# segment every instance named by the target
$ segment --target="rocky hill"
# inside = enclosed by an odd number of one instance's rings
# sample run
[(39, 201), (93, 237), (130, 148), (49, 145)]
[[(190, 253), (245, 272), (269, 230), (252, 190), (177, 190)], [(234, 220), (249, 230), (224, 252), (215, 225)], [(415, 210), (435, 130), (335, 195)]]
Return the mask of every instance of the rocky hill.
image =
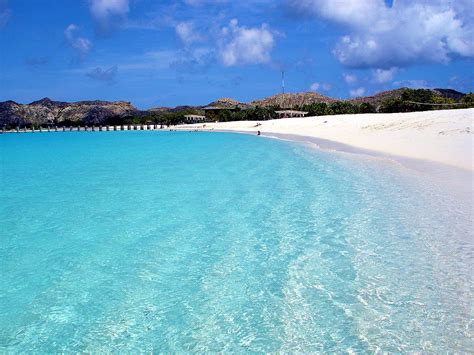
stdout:
[(0, 102), (0, 126), (8, 125), (11, 126), (33, 124), (41, 125), (54, 124), (60, 124), (63, 122), (80, 122), (83, 124), (100, 124), (112, 117), (121, 117), (133, 114), (138, 110), (128, 102), (87, 101), (83, 101), (71, 103), (56, 101), (46, 98), (27, 104), (19, 104), (13, 101)]
[(359, 97), (357, 98), (346, 100), (349, 102), (357, 104), (365, 103), (369, 103), (375, 106), (375, 107), (379, 106), (382, 102), (388, 99), (391, 99), (400, 98), (404, 90), (404, 88), (400, 88), (393, 90), (380, 92), (372, 96)]
[(266, 98), (259, 100), (252, 101), (249, 105), (256, 106), (264, 107), (273, 106), (279, 106), (283, 108), (292, 108), (296, 106), (300, 106), (309, 104), (322, 102), (329, 103), (333, 102), (338, 101), (337, 99), (321, 95), (317, 93), (313, 92), (307, 92), (303, 93), (291, 93), (279, 94)]
[(448, 89), (434, 88), (433, 91), (446, 98), (457, 100), (457, 101), (462, 99), (465, 95), (464, 93), (452, 89)]
[(251, 105), (244, 103), (240, 102), (236, 100), (229, 98), (220, 98), (215, 101), (208, 104), (207, 107), (212, 107), (227, 108), (231, 109), (238, 108), (244, 109), (249, 107)]

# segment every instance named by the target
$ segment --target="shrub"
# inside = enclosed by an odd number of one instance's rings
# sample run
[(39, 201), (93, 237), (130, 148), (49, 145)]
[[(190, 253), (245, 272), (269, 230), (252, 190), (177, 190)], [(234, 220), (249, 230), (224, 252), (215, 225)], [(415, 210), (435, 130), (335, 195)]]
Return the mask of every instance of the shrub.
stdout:
[(359, 112), (362, 113), (376, 113), (376, 109), (375, 106), (369, 103), (361, 103), (359, 106)]

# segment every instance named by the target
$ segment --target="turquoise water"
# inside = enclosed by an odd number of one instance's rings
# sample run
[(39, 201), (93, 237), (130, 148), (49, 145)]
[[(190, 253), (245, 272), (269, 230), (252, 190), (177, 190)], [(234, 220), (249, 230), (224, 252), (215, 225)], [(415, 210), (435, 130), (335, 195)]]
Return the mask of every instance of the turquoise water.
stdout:
[(146, 132), (10, 134), (0, 136), (0, 251), (1, 269), (0, 312), (0, 351), (20, 352), (137, 351), (196, 352), (281, 352), (473, 351), (472, 292), (472, 206), (450, 198), (441, 186), (428, 184), (425, 178), (388, 161), (319, 151), (307, 146), (252, 136), (218, 133)]

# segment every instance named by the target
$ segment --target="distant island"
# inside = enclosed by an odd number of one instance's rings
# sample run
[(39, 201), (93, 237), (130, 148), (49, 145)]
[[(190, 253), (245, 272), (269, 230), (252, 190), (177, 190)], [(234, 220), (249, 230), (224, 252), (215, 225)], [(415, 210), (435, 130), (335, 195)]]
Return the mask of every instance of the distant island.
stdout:
[(265, 120), (278, 118), (276, 111), (283, 109), (301, 110), (307, 112), (309, 116), (364, 113), (387, 113), (424, 111), (440, 109), (454, 109), (474, 107), (474, 93), (465, 94), (451, 89), (418, 89), (400, 88), (395, 90), (381, 92), (376, 95), (343, 100), (321, 95), (315, 92), (278, 94), (270, 97), (245, 103), (226, 98), (217, 100), (204, 106), (195, 106), (159, 107), (146, 110), (138, 110), (130, 102), (84, 101), (70, 103), (57, 101), (46, 98), (27, 104), (20, 104), (13, 101), (0, 102), (0, 128), (9, 129), (20, 127), (36, 128), (43, 126), (51, 126), (110, 125), (155, 123), (173, 125), (185, 122), (185, 115), (204, 115), (213, 121), (222, 121)]

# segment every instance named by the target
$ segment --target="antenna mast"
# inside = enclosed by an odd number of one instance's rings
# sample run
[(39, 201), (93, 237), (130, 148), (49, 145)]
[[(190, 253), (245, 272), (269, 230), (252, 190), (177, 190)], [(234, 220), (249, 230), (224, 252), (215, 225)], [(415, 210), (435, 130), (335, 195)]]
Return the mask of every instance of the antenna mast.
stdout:
[(284, 70), (282, 70), (282, 94), (285, 94), (285, 85), (284, 74)]

